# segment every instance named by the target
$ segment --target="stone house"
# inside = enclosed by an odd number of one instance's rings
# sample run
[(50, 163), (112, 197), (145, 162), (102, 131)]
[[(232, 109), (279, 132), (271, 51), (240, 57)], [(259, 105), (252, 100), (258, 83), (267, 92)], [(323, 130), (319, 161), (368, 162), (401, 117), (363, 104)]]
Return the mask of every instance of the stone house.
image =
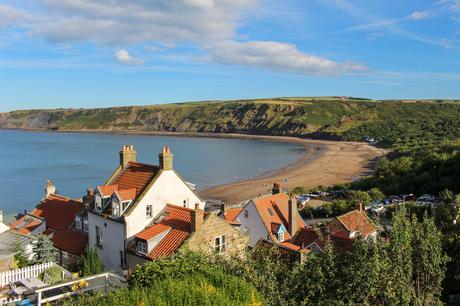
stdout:
[(163, 257), (171, 255), (180, 250), (185, 251), (201, 252), (207, 254), (219, 254), (223, 256), (244, 256), (246, 250), (248, 245), (249, 237), (235, 228), (213, 213), (205, 213), (198, 205), (193, 209), (172, 205), (167, 205), (162, 213), (157, 216), (150, 226), (136, 235), (134, 240), (129, 247), (128, 264), (132, 270), (136, 265)]

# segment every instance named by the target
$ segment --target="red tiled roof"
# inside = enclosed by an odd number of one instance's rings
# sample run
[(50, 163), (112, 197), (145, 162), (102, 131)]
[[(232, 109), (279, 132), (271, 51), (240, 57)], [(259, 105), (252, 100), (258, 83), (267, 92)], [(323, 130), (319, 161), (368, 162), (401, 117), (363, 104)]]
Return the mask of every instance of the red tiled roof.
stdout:
[(119, 172), (111, 181), (109, 184), (111, 186), (118, 185), (118, 190), (136, 189), (136, 196), (140, 194), (147, 186), (154, 176), (158, 173), (160, 169), (158, 166), (140, 163), (131, 161), (122, 169)]
[(369, 219), (365, 213), (359, 210), (354, 210), (343, 215), (336, 217), (346, 228), (350, 233), (357, 231), (364, 237), (377, 231), (377, 229), (370, 219)]
[(114, 194), (112, 193), (118, 190), (118, 185), (116, 184), (112, 185), (104, 185), (96, 187), (98, 188), (100, 192), (102, 197), (112, 196), (110, 195)]
[(62, 231), (67, 229), (71, 226), (74, 221), (76, 215), (83, 207), (83, 203), (79, 201), (74, 200), (54, 194), (49, 196), (38, 204), (31, 214), (35, 216), (40, 217), (45, 219), (47, 228), (57, 231)]
[(125, 201), (132, 200), (135, 198), (137, 193), (137, 189), (136, 188), (133, 188), (129, 189), (116, 191), (116, 193), (121, 201)]
[[(281, 224), (282, 223), (287, 230), (289, 228), (288, 224), (289, 196), (283, 192), (278, 194), (272, 195), (267, 196), (254, 200), (255, 206), (258, 211), (265, 226), (270, 235), (273, 236), (272, 227), (273, 223)], [(300, 215), (297, 212), (297, 216), (296, 220), (299, 229), (306, 227)], [(285, 239), (287, 240), (291, 238), (290, 234), (287, 231), (285, 234)], [(271, 240), (275, 241), (274, 236)]]
[[(182, 207), (169, 204), (165, 208), (165, 216), (158, 224), (153, 226), (155, 229), (152, 230), (154, 233), (162, 229), (160, 228), (156, 228), (159, 225), (172, 228), (170, 231), (146, 256), (151, 259), (168, 256), (174, 253), (191, 234), (191, 219), (192, 209)], [(147, 229), (138, 234), (139, 235), (149, 237), (148, 231), (151, 229), (147, 227)], [(130, 247), (130, 251), (135, 251), (135, 240)], [(204, 213), (204, 217), (206, 217), (208, 213)]]
[(294, 238), (293, 243), (301, 248), (307, 247), (313, 243), (316, 243), (319, 247), (323, 249), (326, 245), (327, 239), (331, 240), (333, 246), (338, 249), (345, 250), (351, 250), (353, 246), (353, 240), (347, 237), (340, 236), (335, 234), (324, 234), (322, 239), (318, 234), (313, 228), (305, 227), (298, 232)]
[[(84, 253), (85, 249), (88, 244), (88, 237), (84, 233), (70, 229), (62, 231), (54, 232), (52, 240), (55, 247), (78, 256), (80, 256)], [(49, 235), (52, 232), (48, 232)]]
[(167, 230), (171, 229), (171, 227), (160, 223), (161, 224), (156, 224), (152, 226), (137, 234), (135, 237), (139, 239), (148, 240), (166, 231)]
[(32, 218), (25, 215), (10, 225), (10, 228), (17, 232), (22, 234), (24, 235), (28, 235), (30, 234), (38, 227), (43, 223), (43, 221)]
[(233, 222), (235, 219), (239, 214), (241, 212), (243, 208), (239, 207), (237, 208), (233, 208), (229, 209), (225, 212), (224, 217), (227, 222)]

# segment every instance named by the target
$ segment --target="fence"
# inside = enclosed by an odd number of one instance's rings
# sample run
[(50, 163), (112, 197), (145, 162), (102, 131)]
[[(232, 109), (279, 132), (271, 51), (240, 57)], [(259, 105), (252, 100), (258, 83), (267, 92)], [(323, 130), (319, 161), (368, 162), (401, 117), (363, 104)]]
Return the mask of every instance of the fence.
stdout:
[(0, 288), (11, 283), (19, 281), (25, 279), (36, 277), (41, 273), (54, 265), (54, 263), (50, 262), (32, 266), (26, 267), (19, 269), (2, 272), (0, 274)]

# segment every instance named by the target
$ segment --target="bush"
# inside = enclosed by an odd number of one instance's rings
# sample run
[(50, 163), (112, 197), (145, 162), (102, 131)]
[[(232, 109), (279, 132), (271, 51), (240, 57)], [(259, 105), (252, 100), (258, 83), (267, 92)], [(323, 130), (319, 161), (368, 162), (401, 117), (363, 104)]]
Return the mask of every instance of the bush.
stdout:
[(104, 296), (97, 294), (92, 296), (84, 295), (75, 299), (66, 300), (65, 305), (178, 305), (261, 305), (262, 299), (253, 286), (241, 277), (227, 273), (222, 266), (215, 263), (201, 255), (188, 253), (147, 263), (137, 267), (130, 281), (130, 288), (114, 291)]
[(52, 266), (40, 274), (39, 277), (42, 281), (46, 282), (46, 283), (51, 285), (59, 282), (63, 280), (62, 277), (62, 271), (63, 271), (60, 267), (56, 266)]

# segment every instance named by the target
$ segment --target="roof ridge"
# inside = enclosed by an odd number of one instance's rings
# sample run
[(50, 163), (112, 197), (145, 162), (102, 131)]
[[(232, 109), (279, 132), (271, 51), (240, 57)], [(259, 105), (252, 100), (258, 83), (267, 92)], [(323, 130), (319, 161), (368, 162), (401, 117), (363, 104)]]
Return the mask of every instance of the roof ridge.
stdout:
[(42, 202), (50, 198), (50, 197), (54, 197), (62, 199), (71, 201), (80, 203), (84, 203), (81, 200), (77, 199), (75, 199), (61, 195), (52, 193), (53, 194), (51, 194), (47, 197), (44, 198), (41, 202)]
[[(144, 163), (135, 161), (129, 161), (128, 164), (138, 165), (145, 166), (153, 167), (157, 168), (161, 167), (159, 165), (151, 164)], [(123, 167), (122, 169), (124, 169)]]

